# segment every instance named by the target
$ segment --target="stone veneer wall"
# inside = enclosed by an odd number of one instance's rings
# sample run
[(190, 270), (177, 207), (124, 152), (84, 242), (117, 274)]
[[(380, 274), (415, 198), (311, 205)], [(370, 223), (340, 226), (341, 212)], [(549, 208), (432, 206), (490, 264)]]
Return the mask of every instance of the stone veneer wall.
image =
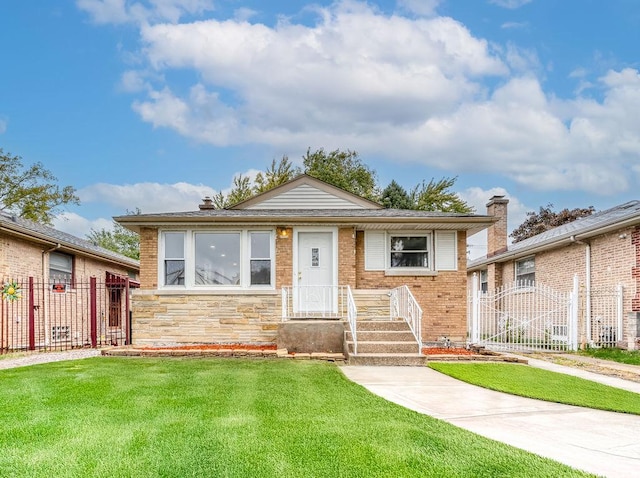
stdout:
[(466, 314), (467, 301), (466, 296), (466, 235), (464, 231), (458, 231), (457, 237), (458, 263), (458, 271), (441, 271), (432, 276), (386, 276), (384, 271), (364, 271), (364, 232), (358, 231), (356, 237), (356, 288), (361, 289), (391, 289), (403, 285), (407, 285), (423, 310), (422, 331), (422, 342), (438, 342), (442, 337), (446, 337), (455, 342), (465, 342), (467, 337)]
[(249, 294), (192, 294), (188, 293), (176, 294), (157, 294), (152, 291), (135, 291), (133, 302), (133, 332), (132, 341), (134, 345), (171, 345), (201, 343), (244, 343), (259, 344), (275, 342), (278, 324), (280, 320), (280, 295), (277, 291), (262, 293), (253, 291)]

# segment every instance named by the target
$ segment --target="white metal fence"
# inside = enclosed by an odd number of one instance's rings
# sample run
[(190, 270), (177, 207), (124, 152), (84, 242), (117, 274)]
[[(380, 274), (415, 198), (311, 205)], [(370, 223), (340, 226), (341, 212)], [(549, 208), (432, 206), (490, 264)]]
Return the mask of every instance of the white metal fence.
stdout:
[(477, 276), (474, 276), (470, 299), (470, 342), (493, 349), (511, 351), (545, 350), (556, 351), (576, 350), (578, 345), (577, 315), (578, 297), (578, 282), (575, 278), (572, 292), (559, 292), (540, 284), (517, 282), (503, 286), (493, 291), (483, 292), (479, 290)]
[(494, 291), (483, 292), (479, 290), (477, 277), (474, 276), (472, 287), (469, 294), (468, 312), (469, 342), (497, 350), (525, 351), (529, 350), (566, 351), (577, 350), (580, 343), (595, 347), (605, 347), (616, 346), (623, 338), (623, 287), (599, 288), (588, 291), (580, 289), (577, 275), (569, 292), (563, 292), (552, 289), (541, 284), (530, 284), (519, 282), (506, 285)]

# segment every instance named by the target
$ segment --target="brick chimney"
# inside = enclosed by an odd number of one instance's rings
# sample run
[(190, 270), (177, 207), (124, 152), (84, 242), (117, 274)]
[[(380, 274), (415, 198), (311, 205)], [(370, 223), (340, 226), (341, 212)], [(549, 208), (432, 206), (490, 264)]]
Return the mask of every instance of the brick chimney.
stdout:
[(199, 209), (202, 210), (208, 210), (215, 209), (215, 207), (213, 203), (213, 200), (208, 196), (207, 196), (203, 199), (203, 203), (199, 205)]
[(487, 257), (491, 257), (507, 250), (507, 207), (509, 200), (497, 195), (491, 198), (487, 205), (487, 215), (497, 217), (498, 221), (488, 228), (487, 233)]

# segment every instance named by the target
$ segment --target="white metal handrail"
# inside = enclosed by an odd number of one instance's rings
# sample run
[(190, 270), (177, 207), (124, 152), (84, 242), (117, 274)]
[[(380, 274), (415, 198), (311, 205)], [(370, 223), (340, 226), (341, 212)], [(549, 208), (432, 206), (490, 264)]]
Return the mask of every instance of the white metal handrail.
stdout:
[(347, 294), (347, 317), (352, 337), (353, 345), (353, 355), (357, 355), (357, 315), (357, 309), (350, 286), (346, 286)]
[(409, 326), (418, 344), (418, 350), (420, 353), (422, 348), (421, 333), (421, 323), (423, 311), (408, 287), (406, 285), (393, 289), (390, 294), (390, 315), (392, 319), (395, 317), (403, 319)]
[(346, 309), (347, 305), (346, 290), (347, 286), (333, 286), (286, 286), (282, 287), (282, 320), (284, 321), (299, 318), (329, 318), (340, 319), (345, 317), (347, 313)]

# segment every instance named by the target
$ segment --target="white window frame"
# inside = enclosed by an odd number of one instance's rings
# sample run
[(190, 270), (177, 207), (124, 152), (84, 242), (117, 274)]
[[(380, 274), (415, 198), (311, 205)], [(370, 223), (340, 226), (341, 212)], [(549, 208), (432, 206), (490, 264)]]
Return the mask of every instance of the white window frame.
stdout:
[[(213, 291), (268, 290), (275, 290), (276, 265), (275, 254), (275, 228), (269, 228), (217, 228), (196, 228), (187, 229), (162, 229), (158, 231), (159, 236), (158, 271), (158, 288), (165, 290), (193, 290), (204, 291), (209, 290)], [(240, 234), (240, 269), (240, 284), (223, 285), (219, 284), (195, 284), (195, 236), (200, 233), (216, 234), (221, 233), (235, 233)], [(165, 251), (164, 237), (166, 233), (184, 233), (184, 241), (185, 280), (183, 285), (165, 285), (164, 281), (165, 275), (164, 271)], [(266, 232), (270, 233), (270, 243), (269, 241), (271, 267), (270, 284), (261, 284), (251, 285), (251, 273), (250, 269), (251, 253), (251, 245), (250, 241), (251, 233)]]
[[(188, 235), (186, 230), (179, 230), (169, 229), (160, 231), (159, 244), (160, 244), (158, 258), (158, 284), (160, 288), (173, 289), (184, 289), (187, 283), (188, 271), (187, 259), (188, 251)], [(168, 260), (184, 260), (184, 284), (166, 284), (165, 261)], [(165, 234), (176, 233), (183, 234), (183, 258), (166, 258), (165, 238)]]
[[(67, 285), (67, 287), (73, 288), (75, 279), (75, 258), (72, 254), (64, 253), (66, 252), (51, 251), (48, 258), (49, 262), (48, 271), (48, 275), (50, 282), (55, 283), (63, 283)], [(55, 269), (55, 271), (61, 272), (65, 277), (58, 276), (57, 278), (56, 275), (51, 273), (52, 269), (51, 258), (56, 256), (69, 258), (70, 262), (70, 270)], [(67, 278), (66, 274), (69, 274), (69, 277)]]
[[(488, 269), (483, 269), (479, 271), (479, 290), (484, 293), (488, 292)], [(485, 286), (483, 290), (483, 285)]]
[[(529, 256), (514, 261), (514, 276), (516, 284), (518, 284), (522, 287), (530, 287), (534, 286), (536, 282), (535, 273), (536, 268), (535, 265), (535, 256)], [(525, 274), (519, 274), (519, 264), (529, 260), (533, 260), (533, 272)], [(521, 282), (523, 282), (520, 276), (525, 275), (529, 275), (533, 273), (533, 280), (529, 281), (526, 285)]]
[[(434, 235), (432, 231), (387, 231), (386, 236), (386, 240), (385, 253), (386, 257), (385, 262), (386, 272), (390, 274), (395, 274), (411, 275), (416, 272), (434, 272), (434, 244), (433, 246)], [(391, 255), (393, 251), (391, 249), (391, 241), (393, 237), (426, 237), (428, 267), (391, 267)]]

